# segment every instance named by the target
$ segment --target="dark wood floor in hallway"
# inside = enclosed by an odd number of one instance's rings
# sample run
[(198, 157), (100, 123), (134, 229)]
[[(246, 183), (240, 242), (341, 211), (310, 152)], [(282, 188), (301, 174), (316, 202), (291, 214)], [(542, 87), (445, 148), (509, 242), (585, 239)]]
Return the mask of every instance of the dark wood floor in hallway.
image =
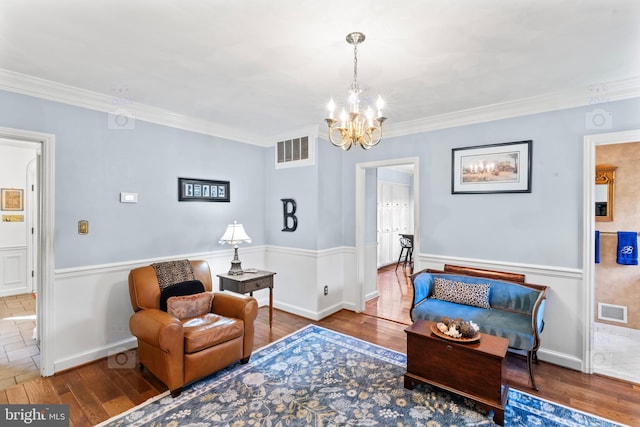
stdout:
[[(0, 391), (0, 403), (65, 403), (70, 406), (71, 426), (91, 426), (129, 409), (165, 391), (166, 387), (145, 370), (141, 371), (136, 368), (114, 369), (106, 358), (45, 378), (38, 378)], [(640, 426), (640, 385), (624, 382), (595, 375), (589, 375), (543, 362), (535, 366), (535, 372), (540, 391), (536, 393), (527, 386), (528, 377), (525, 360), (516, 356), (509, 356), (507, 380), (511, 387), (587, 412), (633, 426)], [(261, 308), (257, 319), (254, 347), (258, 349), (312, 323), (401, 352), (406, 353), (406, 341), (404, 316), (409, 314), (401, 304), (388, 303), (398, 308), (397, 313), (385, 310), (385, 316), (392, 320), (382, 319), (368, 313), (356, 313), (346, 310), (342, 310), (326, 318), (316, 322), (278, 310), (274, 310), (273, 327), (269, 328), (269, 307)], [(391, 285), (396, 287), (400, 299), (411, 298), (411, 290), (406, 288), (407, 283), (396, 282)]]

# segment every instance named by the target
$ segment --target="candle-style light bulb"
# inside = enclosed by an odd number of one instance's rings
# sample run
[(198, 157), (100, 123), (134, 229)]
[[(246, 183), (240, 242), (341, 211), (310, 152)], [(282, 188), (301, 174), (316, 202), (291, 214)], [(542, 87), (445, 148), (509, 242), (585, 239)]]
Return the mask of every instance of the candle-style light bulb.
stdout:
[(371, 107), (369, 106), (367, 109), (366, 113), (366, 117), (368, 122), (368, 126), (371, 127), (373, 127), (373, 119), (374, 113)]
[(331, 119), (335, 118), (334, 117), (335, 104), (333, 98), (330, 98), (330, 100), (327, 106), (327, 108), (329, 112), (329, 118)]
[(378, 110), (378, 117), (382, 117), (382, 108), (384, 107), (384, 103), (383, 99), (379, 96), (376, 103), (376, 106)]
[(346, 127), (347, 115), (346, 110), (343, 108), (340, 114), (340, 119), (342, 123), (342, 125), (341, 125), (343, 128)]

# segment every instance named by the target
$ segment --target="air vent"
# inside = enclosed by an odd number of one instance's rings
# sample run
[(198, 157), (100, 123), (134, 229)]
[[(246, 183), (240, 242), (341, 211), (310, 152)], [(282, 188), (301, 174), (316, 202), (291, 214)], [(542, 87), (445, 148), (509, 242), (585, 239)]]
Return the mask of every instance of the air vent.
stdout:
[(598, 317), (600, 320), (615, 321), (613, 322), (627, 323), (627, 306), (622, 306), (602, 303), (598, 303)]
[(312, 157), (312, 148), (309, 136), (299, 137), (276, 142), (276, 167), (279, 168), (286, 167), (305, 166), (313, 163)]

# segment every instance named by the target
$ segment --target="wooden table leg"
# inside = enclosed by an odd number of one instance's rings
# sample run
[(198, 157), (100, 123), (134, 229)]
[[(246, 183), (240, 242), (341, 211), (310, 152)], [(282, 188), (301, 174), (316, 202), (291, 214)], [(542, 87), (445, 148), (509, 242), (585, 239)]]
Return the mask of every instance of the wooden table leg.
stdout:
[(272, 326), (272, 320), (273, 302), (273, 295), (272, 293), (273, 289), (271, 286), (269, 289), (270, 294), (269, 299), (269, 319), (270, 329)]

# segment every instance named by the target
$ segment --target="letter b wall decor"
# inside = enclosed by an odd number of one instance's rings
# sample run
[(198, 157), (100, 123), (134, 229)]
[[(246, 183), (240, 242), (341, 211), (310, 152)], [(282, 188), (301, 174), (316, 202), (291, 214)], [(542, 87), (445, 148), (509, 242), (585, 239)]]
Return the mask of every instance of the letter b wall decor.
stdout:
[(281, 230), (284, 232), (292, 232), (296, 230), (298, 222), (297, 218), (295, 214), (297, 207), (296, 203), (294, 199), (281, 199), (283, 206), (283, 216), (284, 228)]

